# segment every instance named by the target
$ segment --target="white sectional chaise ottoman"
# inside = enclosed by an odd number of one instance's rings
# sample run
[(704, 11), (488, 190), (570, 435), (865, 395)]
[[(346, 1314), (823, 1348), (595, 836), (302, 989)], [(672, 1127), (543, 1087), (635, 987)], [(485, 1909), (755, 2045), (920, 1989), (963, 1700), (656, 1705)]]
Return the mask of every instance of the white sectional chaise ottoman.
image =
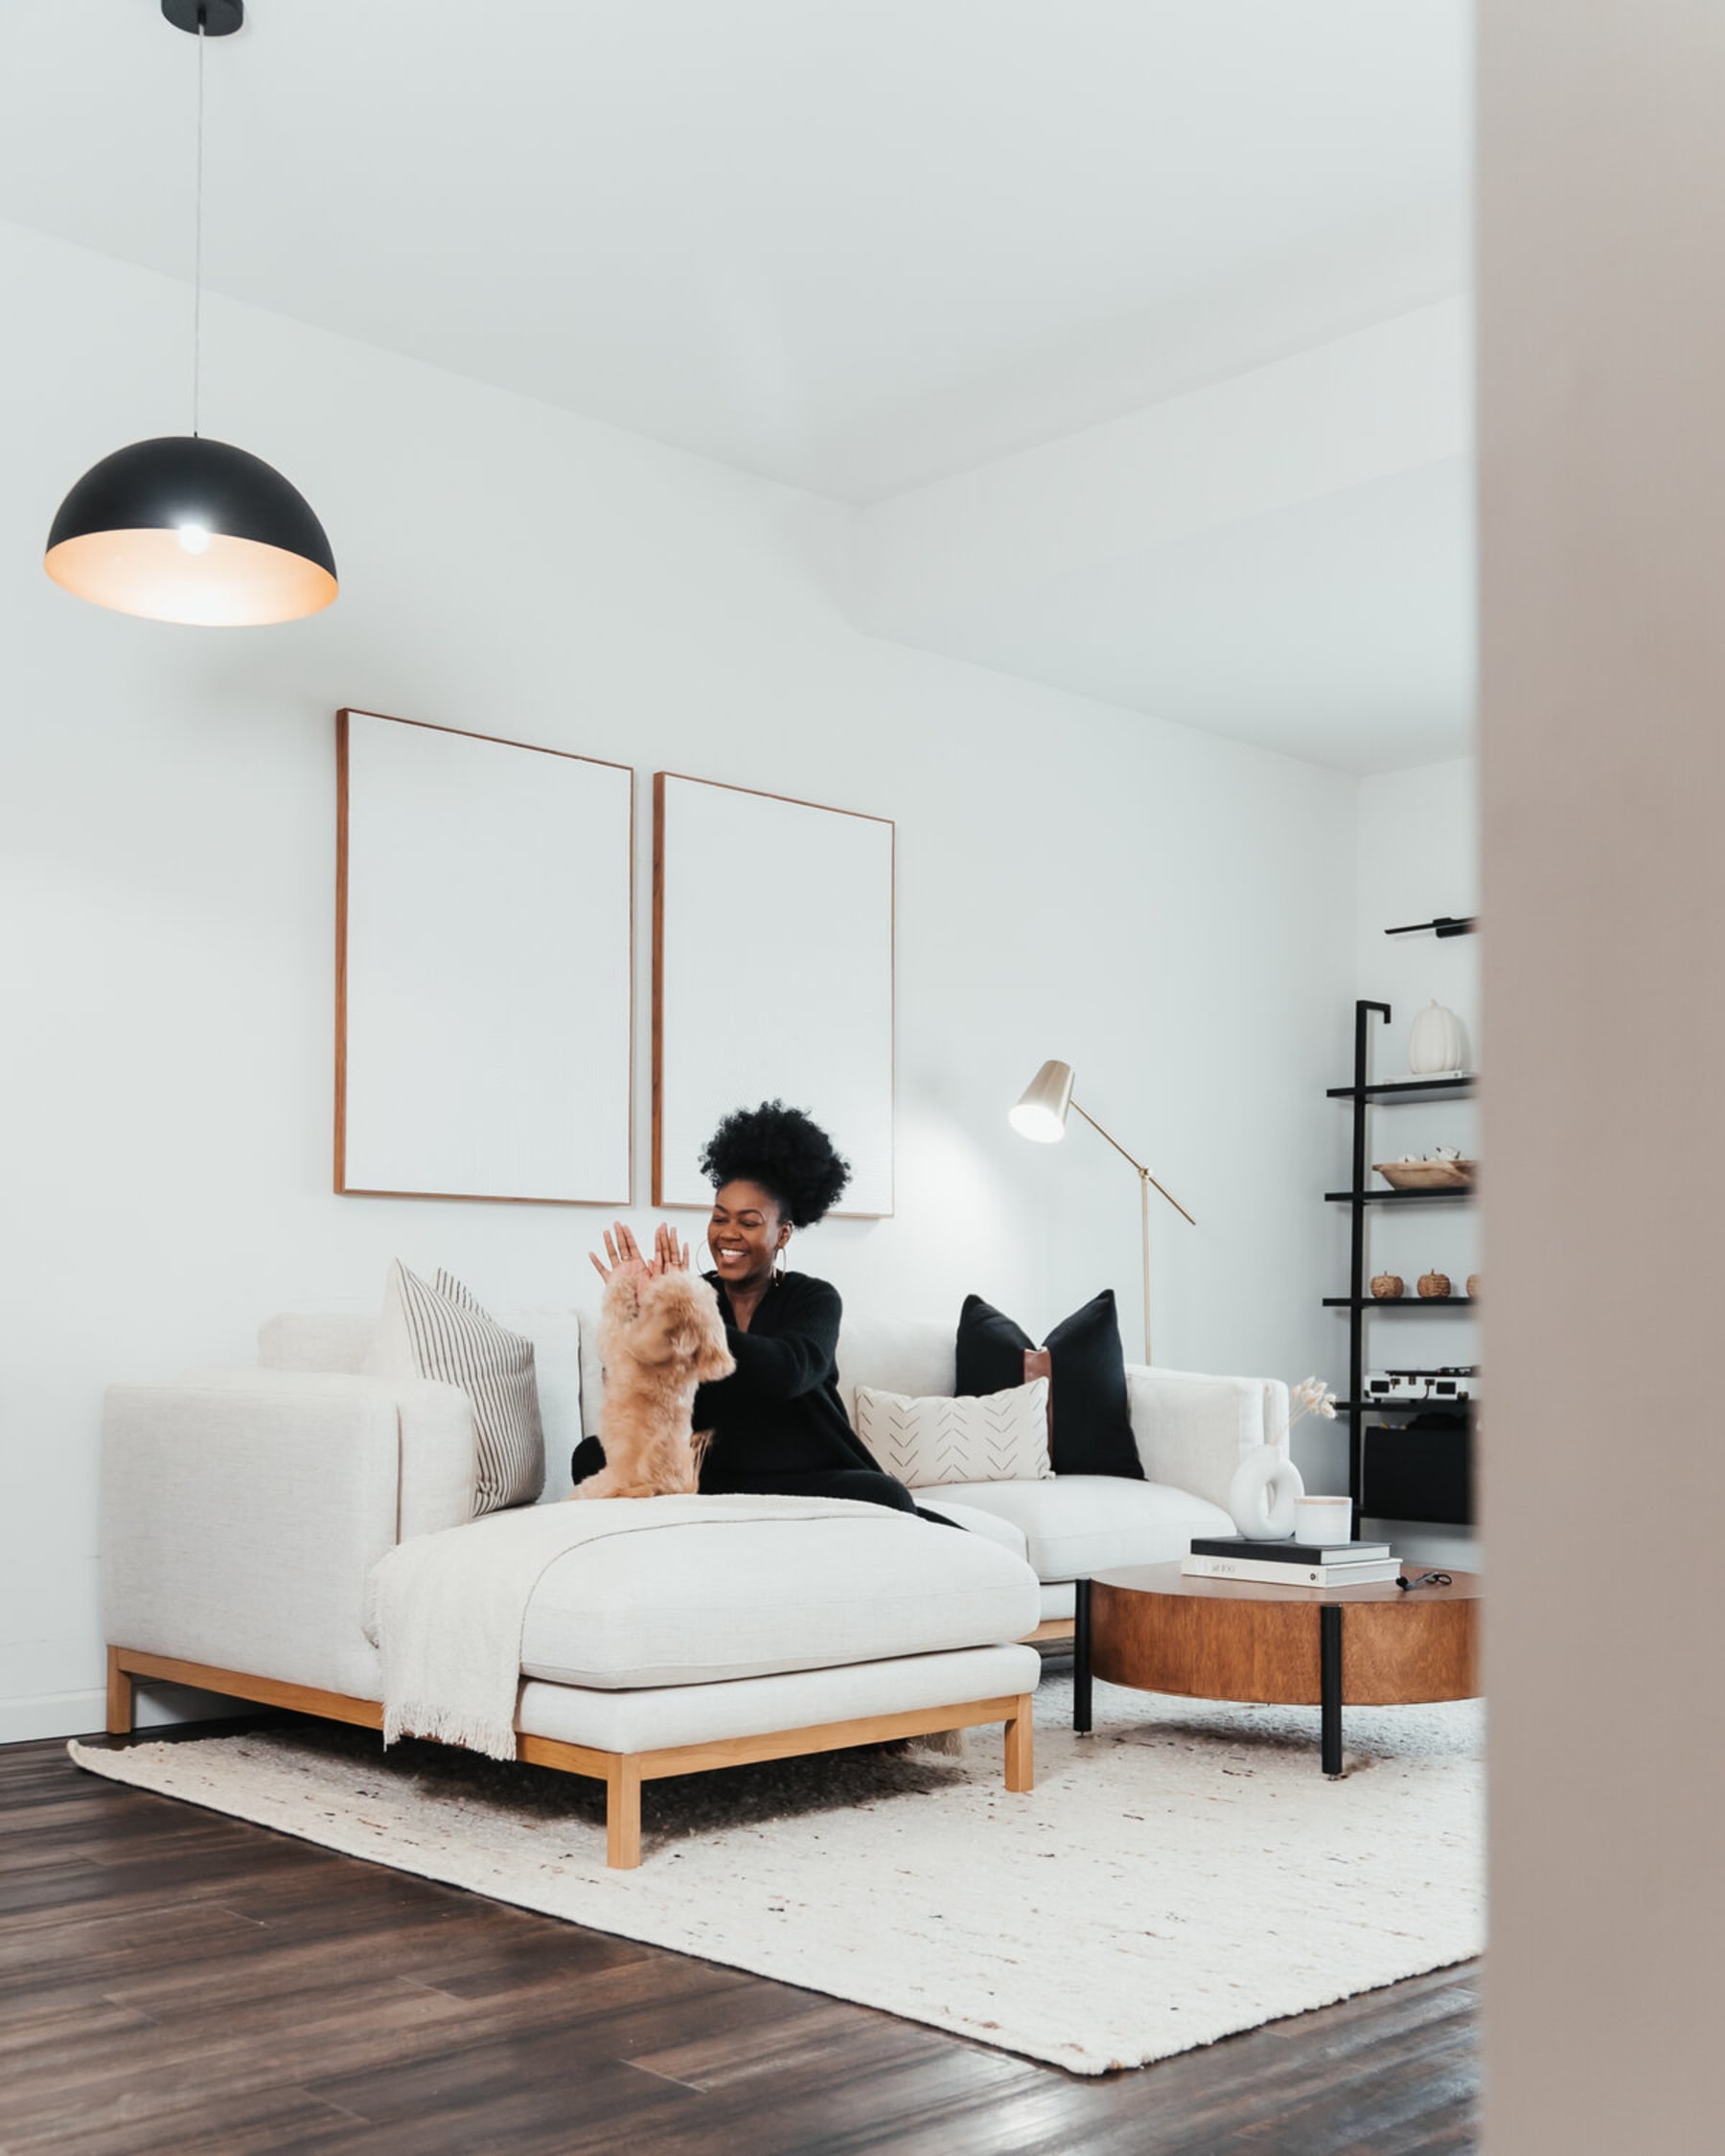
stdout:
[[(1031, 1640), (1070, 1618), (1074, 1580), (1110, 1565), (1162, 1561), (1227, 1520), (1217, 1504), (1242, 1451), (1274, 1426), (1276, 1387), (1141, 1371), (1132, 1373), (1134, 1421), (1148, 1472), (1180, 1470), (1190, 1483), (1093, 1478), (939, 1487), (927, 1501), (972, 1531), (961, 1534), (882, 1509), (866, 1518), (669, 1526), (598, 1542), (551, 1565), (528, 1600), (521, 1640), (517, 1756), (606, 1781), (610, 1863), (639, 1862), (641, 1784), (659, 1776), (994, 1722), (1004, 1724), (1006, 1786), (1032, 1784), (1031, 1699), (1041, 1669)], [(134, 1682), (166, 1680), (380, 1729), (381, 1658), (365, 1625), (368, 1578), (396, 1543), (469, 1521), (475, 1453), (470, 1403), (455, 1387), (360, 1375), (373, 1319), (318, 1313), (272, 1318), (260, 1333), (261, 1365), (111, 1388), (104, 1423), (103, 1559), (111, 1731), (130, 1731)], [(533, 1340), (547, 1449), (546, 1502), (567, 1494), (569, 1449), (596, 1421), (596, 1322), (569, 1310), (498, 1314)], [(937, 1327), (864, 1319), (847, 1323), (840, 1346), (841, 1385), (927, 1393), (952, 1389), (953, 1341)]]

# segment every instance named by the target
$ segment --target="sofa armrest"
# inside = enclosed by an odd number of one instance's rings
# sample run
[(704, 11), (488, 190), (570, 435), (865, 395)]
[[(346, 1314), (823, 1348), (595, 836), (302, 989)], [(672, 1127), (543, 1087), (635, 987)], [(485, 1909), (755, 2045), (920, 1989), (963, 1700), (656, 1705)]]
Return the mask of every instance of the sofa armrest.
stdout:
[(1127, 1367), (1129, 1409), (1140, 1462), (1147, 1479), (1187, 1490), (1226, 1508), (1231, 1482), (1242, 1458), (1267, 1441), (1288, 1450), (1288, 1393), (1281, 1381), (1212, 1376), (1129, 1364)]
[(104, 1420), (102, 1537), (105, 1637), (114, 1644), (364, 1696), (376, 1694), (375, 1657), (362, 1630), (366, 1574), (402, 1534), (429, 1531), (471, 1514), (473, 1450), (470, 1404), (452, 1386), (352, 1376), (254, 1369), (197, 1372), (172, 1380), (110, 1388)]

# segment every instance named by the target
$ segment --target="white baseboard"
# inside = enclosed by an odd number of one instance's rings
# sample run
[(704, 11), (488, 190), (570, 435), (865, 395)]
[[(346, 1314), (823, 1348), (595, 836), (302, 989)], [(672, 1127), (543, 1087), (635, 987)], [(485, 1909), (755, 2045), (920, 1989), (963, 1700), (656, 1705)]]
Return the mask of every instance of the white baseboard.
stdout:
[[(0, 1745), (102, 1733), (106, 1715), (105, 1691), (99, 1686), (81, 1690), (0, 1702)], [(255, 1710), (255, 1704), (175, 1685), (139, 1686), (135, 1689), (136, 1727), (154, 1728), (219, 1718)]]

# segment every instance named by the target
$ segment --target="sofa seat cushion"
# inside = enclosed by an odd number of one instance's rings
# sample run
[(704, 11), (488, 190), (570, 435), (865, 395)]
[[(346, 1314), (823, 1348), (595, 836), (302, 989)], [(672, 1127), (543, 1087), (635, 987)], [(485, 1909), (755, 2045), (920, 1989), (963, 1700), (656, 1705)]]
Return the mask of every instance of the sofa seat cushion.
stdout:
[(1034, 1692), (1041, 1677), (1041, 1658), (1032, 1646), (1000, 1645), (708, 1685), (616, 1690), (529, 1683), (522, 1686), (517, 1720), (524, 1733), (626, 1754), (740, 1737)]
[(998, 1514), (954, 1502), (945, 1489), (919, 1493), (919, 1508), (973, 1534), (994, 1542), (1010, 1550), (1022, 1561), (1028, 1562), (1026, 1539), (1023, 1530), (1011, 1521)]
[(843, 1517), (789, 1526), (781, 1523), (696, 1524), (612, 1537), (571, 1551), (547, 1568), (527, 1604), (520, 1666), (528, 1679), (603, 1689), (701, 1684), (999, 1644), (1019, 1640), (1039, 1622), (1040, 1586), (1025, 1561), (999, 1541), (897, 1514), (885, 1519)]
[(935, 1510), (953, 1503), (997, 1514), (1024, 1532), (1028, 1562), (1042, 1580), (1071, 1580), (1121, 1566), (1173, 1562), (1187, 1553), (1192, 1535), (1233, 1534), (1233, 1521), (1219, 1505), (1171, 1485), (1115, 1477), (1071, 1475), (1037, 1481), (962, 1484), (926, 1493)]

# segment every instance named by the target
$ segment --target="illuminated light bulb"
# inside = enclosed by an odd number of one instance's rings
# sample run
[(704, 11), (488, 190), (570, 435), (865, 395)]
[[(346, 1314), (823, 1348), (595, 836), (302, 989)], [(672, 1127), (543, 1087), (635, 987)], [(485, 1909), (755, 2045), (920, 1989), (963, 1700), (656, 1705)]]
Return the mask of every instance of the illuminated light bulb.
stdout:
[(1023, 1135), (1041, 1143), (1053, 1143), (1064, 1136), (1073, 1086), (1072, 1067), (1057, 1060), (1044, 1063), (1019, 1101), (1007, 1112), (1011, 1125)]
[(176, 527), (176, 535), (181, 547), (186, 554), (200, 555), (206, 552), (210, 544), (212, 535), (208, 527), (195, 522), (187, 522)]
[(1064, 1135), (1065, 1125), (1047, 1107), (1021, 1103), (1008, 1112), (1011, 1124), (1023, 1135), (1038, 1142), (1048, 1143), (1058, 1141)]

